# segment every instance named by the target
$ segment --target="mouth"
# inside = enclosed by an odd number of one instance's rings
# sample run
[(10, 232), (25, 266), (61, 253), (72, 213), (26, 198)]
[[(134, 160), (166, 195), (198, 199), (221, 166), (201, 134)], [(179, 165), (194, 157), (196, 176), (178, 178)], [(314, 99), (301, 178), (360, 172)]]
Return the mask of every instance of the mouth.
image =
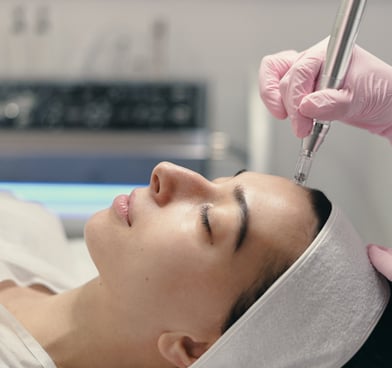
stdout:
[(114, 200), (113, 201), (112, 207), (114, 210), (118, 218), (125, 223), (130, 227), (132, 223), (131, 215), (132, 211), (132, 205), (134, 198), (134, 192), (133, 192), (129, 195), (123, 194), (116, 196)]

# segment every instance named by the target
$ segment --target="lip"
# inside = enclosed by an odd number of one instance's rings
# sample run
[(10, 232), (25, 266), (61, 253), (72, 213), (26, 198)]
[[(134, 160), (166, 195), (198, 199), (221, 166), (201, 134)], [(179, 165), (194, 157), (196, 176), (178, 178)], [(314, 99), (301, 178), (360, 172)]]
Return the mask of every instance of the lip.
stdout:
[(135, 197), (134, 191), (132, 191), (130, 195), (122, 194), (119, 195), (114, 198), (112, 205), (112, 207), (120, 220), (121, 220), (129, 226), (131, 226), (132, 222), (132, 206), (134, 201), (134, 197)]

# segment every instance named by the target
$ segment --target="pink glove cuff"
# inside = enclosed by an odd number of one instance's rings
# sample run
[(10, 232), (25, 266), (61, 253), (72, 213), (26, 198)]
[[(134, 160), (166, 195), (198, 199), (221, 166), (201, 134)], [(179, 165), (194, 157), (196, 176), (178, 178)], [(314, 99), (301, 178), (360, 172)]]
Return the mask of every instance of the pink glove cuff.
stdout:
[(368, 254), (371, 261), (375, 268), (387, 278), (392, 282), (392, 249), (373, 244), (368, 246)]

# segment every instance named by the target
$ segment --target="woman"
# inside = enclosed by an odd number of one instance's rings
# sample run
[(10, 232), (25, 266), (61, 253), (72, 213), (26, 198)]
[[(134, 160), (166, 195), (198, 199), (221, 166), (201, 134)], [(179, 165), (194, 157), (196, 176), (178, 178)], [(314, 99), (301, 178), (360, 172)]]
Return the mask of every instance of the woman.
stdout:
[[(17, 222), (19, 231), (8, 236), (5, 227), (0, 245), (6, 250), (2, 255), (0, 298), (3, 325), (10, 327), (3, 334), (3, 362), (13, 367), (187, 367), (197, 360), (264, 291), (282, 273), (293, 263), (312, 241), (330, 214), (330, 203), (321, 192), (300, 187), (283, 178), (248, 172), (210, 182), (195, 172), (164, 162), (153, 170), (149, 187), (136, 189), (129, 195), (118, 196), (111, 207), (94, 215), (86, 225), (85, 238), (89, 251), (98, 271), (99, 276), (77, 288), (66, 276), (55, 274), (50, 265), (35, 263), (34, 256), (55, 250), (56, 243), (61, 243), (61, 236), (52, 235), (50, 229), (59, 226), (54, 219), (37, 206), (3, 198), (1, 203), (11, 211), (1, 213), (7, 225)], [(38, 244), (43, 249), (22, 250), (28, 243)], [(11, 255), (29, 253), (20, 262)], [(31, 233), (22, 233), (32, 223)], [(45, 236), (50, 240), (45, 249)]]
[[(86, 226), (86, 243), (100, 275), (76, 289), (59, 276), (54, 283), (47, 276), (56, 273), (43, 263), (32, 273), (27, 269), (30, 263), (10, 259), (13, 250), (19, 250), (33, 236), (27, 233), (25, 239), (6, 236), (2, 243), (10, 251), (2, 254), (2, 279), (0, 297), (2, 323), (0, 328), (4, 364), (14, 367), (190, 367), (300, 367), (331, 367), (352, 357), (380, 319), (389, 298), (385, 285), (369, 265), (360, 241), (346, 219), (320, 192), (297, 186), (286, 179), (247, 172), (210, 182), (195, 173), (168, 163), (162, 163), (153, 170), (149, 187), (116, 198), (111, 208), (97, 213)], [(21, 230), (30, 224), (20, 215), (29, 212), (21, 208), (14, 212)], [(36, 221), (38, 214), (27, 214), (27, 220)], [(34, 229), (44, 226), (48, 227), (46, 219), (42, 225), (35, 221)]]

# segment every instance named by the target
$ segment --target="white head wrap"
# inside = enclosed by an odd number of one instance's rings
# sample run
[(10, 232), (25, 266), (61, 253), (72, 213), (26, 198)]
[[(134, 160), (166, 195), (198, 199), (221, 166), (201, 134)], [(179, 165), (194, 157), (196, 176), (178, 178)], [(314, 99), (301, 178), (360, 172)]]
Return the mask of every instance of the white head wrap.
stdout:
[(389, 285), (373, 268), (368, 260), (366, 247), (351, 224), (339, 209), (333, 206), (330, 216), (323, 228), (309, 247), (301, 256), (233, 326), (203, 355), (190, 368), (340, 368), (359, 350), (378, 322), (389, 300)]

